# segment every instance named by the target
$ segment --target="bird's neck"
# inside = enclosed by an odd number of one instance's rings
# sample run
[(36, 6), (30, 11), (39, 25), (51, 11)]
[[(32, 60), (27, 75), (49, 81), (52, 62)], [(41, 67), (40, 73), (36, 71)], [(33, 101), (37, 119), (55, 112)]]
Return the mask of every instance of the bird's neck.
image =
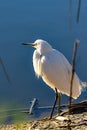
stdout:
[(52, 51), (52, 47), (48, 47), (50, 48), (41, 48), (36, 50), (38, 51), (40, 55), (43, 55), (51, 51)]

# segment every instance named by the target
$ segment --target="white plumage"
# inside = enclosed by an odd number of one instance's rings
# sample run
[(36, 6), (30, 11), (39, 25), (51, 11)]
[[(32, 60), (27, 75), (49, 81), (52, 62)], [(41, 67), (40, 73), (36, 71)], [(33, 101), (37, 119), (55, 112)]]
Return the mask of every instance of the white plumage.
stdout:
[[(31, 45), (35, 48), (37, 49), (34, 51), (33, 58), (33, 62), (34, 70), (36, 74), (38, 77), (42, 77), (43, 81), (50, 87), (55, 90), (55, 88), (60, 92), (67, 95), (68, 97), (70, 94), (70, 83), (72, 71), (72, 67), (71, 65), (63, 54), (55, 49), (52, 48), (51, 45), (46, 42), (46, 41), (40, 39), (38, 40), (37, 40), (32, 44), (27, 43), (23, 45)], [(77, 99), (81, 93), (82, 89), (82, 85), (85, 86), (87, 85), (87, 84), (84, 83), (80, 81), (80, 80), (76, 73), (74, 75), (72, 91), (72, 97), (75, 99)]]
[[(37, 43), (36, 48), (35, 52), (34, 50), (33, 59), (33, 64), (35, 72), (38, 77), (41, 76), (44, 82), (53, 89), (57, 88), (57, 90), (69, 96), (70, 94), (70, 88), (71, 72), (71, 66), (70, 64), (63, 54), (56, 50), (51, 47), (46, 41), (40, 40), (36, 40), (35, 43)], [(81, 86), (80, 81), (77, 75), (75, 73), (73, 83), (72, 97), (76, 99), (81, 93)]]

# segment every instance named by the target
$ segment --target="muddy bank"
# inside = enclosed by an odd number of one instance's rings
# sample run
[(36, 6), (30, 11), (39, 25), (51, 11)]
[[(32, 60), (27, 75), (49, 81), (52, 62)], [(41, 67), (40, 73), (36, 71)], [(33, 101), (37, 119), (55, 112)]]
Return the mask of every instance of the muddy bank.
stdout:
[[(0, 126), (0, 130), (68, 130), (68, 121), (64, 120), (66, 121), (60, 121), (56, 119), (56, 115), (55, 117), (52, 118), (54, 119), (49, 120), (49, 118), (45, 118), (40, 120), (29, 122), (23, 122), (16, 124), (8, 125), (4, 125)], [(70, 115), (71, 123), (70, 125), (71, 129), (72, 130), (87, 130), (87, 112), (84, 112), (82, 113)], [(64, 117), (67, 117), (67, 115), (64, 115)]]
[[(68, 128), (68, 121), (64, 120), (66, 121), (60, 121), (55, 118), (57, 117), (54, 117), (54, 118), (50, 120), (47, 118), (42, 119), (42, 120), (31, 122), (30, 130), (36, 130), (34, 129), (41, 130), (47, 130), (51, 129), (56, 130), (67, 130)], [(87, 112), (85, 112), (78, 114), (74, 114), (70, 116), (71, 122), (70, 126), (72, 130), (79, 130), (77, 129), (82, 130), (87, 130)], [(68, 115), (64, 116), (64, 117), (68, 117), (66, 116)]]
[[(83, 101), (85, 102), (82, 102), (72, 105), (71, 109), (71, 113), (70, 118), (68, 115), (67, 110), (62, 112), (61, 114), (63, 118), (64, 116), (64, 120), (59, 120), (59, 117), (58, 119), (56, 118), (60, 116), (56, 116), (58, 115), (54, 116), (50, 121), (49, 118), (49, 117), (44, 118), (39, 120), (28, 122), (21, 122), (16, 124), (4, 125), (0, 125), (0, 130), (87, 130), (87, 101)], [(71, 122), (69, 125), (68, 116), (69, 118)]]

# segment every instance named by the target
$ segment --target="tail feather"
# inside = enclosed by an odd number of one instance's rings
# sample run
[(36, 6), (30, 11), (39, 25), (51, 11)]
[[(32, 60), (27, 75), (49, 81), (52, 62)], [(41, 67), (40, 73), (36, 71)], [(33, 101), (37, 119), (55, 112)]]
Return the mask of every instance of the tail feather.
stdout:
[(82, 91), (87, 88), (87, 82), (84, 82), (80, 81), (81, 87), (82, 87)]

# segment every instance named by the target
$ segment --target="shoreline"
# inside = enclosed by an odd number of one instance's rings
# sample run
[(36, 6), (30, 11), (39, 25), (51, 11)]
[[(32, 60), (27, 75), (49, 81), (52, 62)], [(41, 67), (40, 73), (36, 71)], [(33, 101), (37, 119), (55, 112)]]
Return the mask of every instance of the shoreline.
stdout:
[[(55, 116), (54, 116), (50, 121), (48, 117), (38, 120), (34, 121), (27, 122), (23, 122), (15, 124), (7, 125), (2, 125), (0, 126), (0, 130), (68, 130), (68, 122), (66, 121), (60, 121), (56, 119), (57, 115)], [(84, 112), (76, 114), (70, 115), (71, 123), (70, 125), (71, 129), (72, 130), (87, 130), (87, 111), (85, 112)], [(64, 115), (64, 117), (66, 117), (69, 115)]]
[(24, 121), (26, 122), (22, 121), (17, 123), (11, 124), (4, 125), (6, 124), (4, 124), (0, 125), (0, 130), (87, 130), (87, 99), (86, 101), (78, 102), (80, 103), (72, 104), (72, 105), (70, 109), (71, 109), (70, 112), (71, 110), (71, 115), (68, 115), (68, 109), (60, 113), (60, 117), (61, 117), (63, 118), (60, 118), (64, 120), (60, 120), (58, 115), (53, 116), (53, 117), (50, 121), (49, 117), (41, 118), (43, 119), (38, 119), (34, 121)]

